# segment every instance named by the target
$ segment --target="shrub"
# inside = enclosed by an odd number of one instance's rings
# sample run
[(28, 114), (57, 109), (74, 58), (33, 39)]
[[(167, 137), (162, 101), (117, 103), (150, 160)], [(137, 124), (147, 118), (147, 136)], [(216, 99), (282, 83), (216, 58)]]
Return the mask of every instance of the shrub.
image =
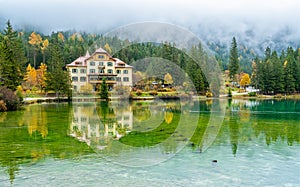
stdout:
[(6, 108), (8, 111), (17, 110), (20, 104), (20, 102), (19, 98), (12, 90), (7, 88), (8, 87), (0, 87), (0, 100), (4, 100), (3, 101), (5, 104)]
[(158, 94), (156, 90), (154, 90), (150, 92), (150, 95), (155, 96)]
[(282, 98), (282, 94), (277, 94), (273, 97), (276, 98)]
[(213, 96), (212, 92), (208, 91), (207, 93), (206, 91), (206, 97), (213, 97)]
[(256, 92), (250, 92), (249, 91), (248, 96), (252, 97), (255, 97), (256, 96)]
[(137, 96), (141, 96), (142, 94), (142, 90), (137, 90), (136, 93)]
[(0, 100), (0, 110), (1, 112), (6, 111), (7, 111), (7, 108), (5, 102), (2, 100)]

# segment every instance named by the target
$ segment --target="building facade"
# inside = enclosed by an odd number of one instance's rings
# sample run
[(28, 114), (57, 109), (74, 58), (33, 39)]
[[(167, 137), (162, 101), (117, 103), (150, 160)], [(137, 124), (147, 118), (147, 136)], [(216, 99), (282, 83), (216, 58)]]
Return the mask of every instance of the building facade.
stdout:
[(87, 51), (86, 55), (78, 58), (71, 63), (66, 66), (70, 74), (72, 81), (73, 91), (79, 92), (87, 85), (92, 85), (92, 91), (97, 91), (101, 83), (105, 77), (106, 82), (108, 85), (109, 90), (111, 90), (117, 85), (123, 86), (127, 86), (131, 87), (133, 83), (132, 82), (133, 67), (127, 64), (121, 60), (116, 58), (113, 58), (108, 52), (101, 48), (98, 48), (91, 56)]

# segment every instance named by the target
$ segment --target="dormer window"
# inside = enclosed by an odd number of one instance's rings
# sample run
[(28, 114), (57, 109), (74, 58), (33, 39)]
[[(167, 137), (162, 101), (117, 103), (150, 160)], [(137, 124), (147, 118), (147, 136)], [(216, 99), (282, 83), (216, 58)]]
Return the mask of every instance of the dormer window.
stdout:
[(100, 59), (104, 59), (104, 55), (98, 55), (99, 60)]

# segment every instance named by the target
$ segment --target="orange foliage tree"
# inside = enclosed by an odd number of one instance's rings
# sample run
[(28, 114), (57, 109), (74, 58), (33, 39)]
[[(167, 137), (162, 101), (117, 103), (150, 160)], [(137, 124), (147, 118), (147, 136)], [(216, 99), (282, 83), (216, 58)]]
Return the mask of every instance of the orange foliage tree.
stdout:
[(37, 86), (39, 86), (40, 90), (41, 91), (46, 88), (46, 77), (47, 69), (47, 65), (43, 63), (41, 63), (41, 66), (40, 64), (38, 71), (37, 69), (36, 74)]
[(27, 73), (26, 73), (24, 78), (25, 82), (23, 85), (24, 88), (27, 89), (32, 90), (32, 88), (37, 87), (39, 87), (41, 92), (46, 86), (46, 78), (47, 68), (46, 64), (42, 63), (41, 64), (37, 70), (29, 64), (27, 68)]
[(49, 43), (48, 39), (45, 39), (42, 43), (41, 49), (43, 56), (43, 63), (45, 63), (45, 52), (47, 49), (49, 45)]
[(29, 64), (27, 67), (27, 71), (25, 77), (24, 75), (25, 85), (25, 89), (29, 89), (35, 86), (36, 86), (37, 82), (37, 80), (36, 71), (34, 67), (33, 67)]
[(40, 35), (35, 33), (36, 32), (32, 32), (30, 36), (29, 37), (29, 41), (27, 42), (33, 46), (33, 50), (34, 54), (33, 53), (34, 61), (34, 69), (36, 66), (36, 56), (42, 42), (43, 41), (41, 36)]
[(245, 87), (251, 83), (251, 80), (249, 74), (245, 73), (242, 77), (240, 82), (240, 86), (245, 88)]

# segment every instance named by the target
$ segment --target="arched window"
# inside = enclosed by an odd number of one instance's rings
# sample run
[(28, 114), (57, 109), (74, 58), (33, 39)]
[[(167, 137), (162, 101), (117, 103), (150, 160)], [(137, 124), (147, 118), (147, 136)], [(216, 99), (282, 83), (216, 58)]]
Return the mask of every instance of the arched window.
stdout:
[(113, 70), (112, 69), (108, 69), (107, 73), (108, 71), (108, 74), (112, 74), (113, 72)]
[(107, 65), (108, 66), (113, 66), (113, 63), (112, 62), (108, 62)]

